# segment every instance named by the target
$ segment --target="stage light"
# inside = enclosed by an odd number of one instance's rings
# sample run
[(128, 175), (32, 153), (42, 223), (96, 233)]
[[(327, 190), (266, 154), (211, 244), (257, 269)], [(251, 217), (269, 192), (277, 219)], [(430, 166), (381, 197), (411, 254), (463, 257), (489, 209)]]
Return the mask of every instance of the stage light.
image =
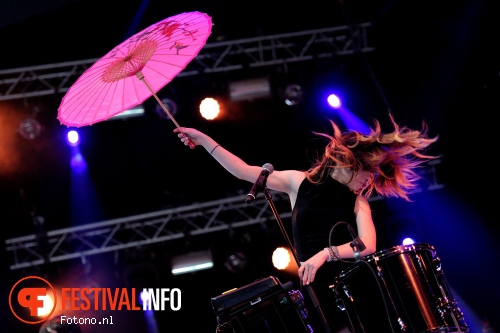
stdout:
[(239, 251), (228, 256), (224, 264), (224, 265), (230, 272), (235, 273), (239, 273), (243, 271), (246, 268), (247, 264), (247, 258), (244, 253), (243, 253)]
[(202, 100), (199, 107), (202, 117), (208, 120), (212, 120), (216, 118), (218, 115), (220, 111), (220, 106), (217, 100), (209, 97)]
[(271, 90), (271, 85), (267, 76), (262, 78), (258, 78), (238, 81), (229, 82), (229, 95), (231, 101), (252, 101), (256, 99), (267, 98), (272, 97)]
[(80, 141), (80, 138), (78, 132), (75, 130), (72, 130), (68, 131), (66, 139), (69, 146), (75, 146), (79, 145)]
[(205, 251), (199, 251), (181, 255), (172, 258), (171, 265), (172, 263), (172, 269), (171, 271), (173, 275), (177, 275), (187, 273), (208, 269), (214, 266), (212, 258), (211, 251), (207, 250)]
[(18, 130), (20, 135), (26, 139), (33, 139), (37, 138), (40, 134), (42, 129), (42, 127), (38, 121), (36, 119), (32, 118), (26, 118), (26, 119), (22, 121), (20, 125)]
[(291, 106), (298, 105), (302, 100), (303, 96), (303, 92), (302, 87), (298, 84), (291, 84), (287, 85), (283, 93), (283, 97), (286, 105)]
[[(166, 97), (161, 99), (161, 102), (166, 109), (167, 109), (171, 116), (175, 118), (176, 115), (178, 110), (177, 104), (171, 99)], [(156, 102), (155, 110), (156, 114), (161, 118), (165, 120), (171, 120), (171, 119), (168, 114), (164, 111), (163, 107), (157, 103)]]
[(287, 268), (290, 263), (291, 259), (290, 255), (289, 250), (283, 247), (278, 247), (273, 253), (272, 258), (273, 266), (280, 270), (283, 270)]
[(415, 243), (415, 241), (411, 238), (405, 238), (402, 243), (404, 245), (411, 245)]
[(109, 120), (117, 120), (122, 119), (122, 120), (135, 117), (143, 116), (145, 112), (144, 108), (142, 104), (138, 104), (140, 105), (135, 106), (116, 115), (108, 119)]
[(327, 98), (328, 104), (333, 108), (337, 109), (341, 107), (342, 103), (341, 98), (334, 94), (330, 94)]
[(150, 291), (144, 290), (140, 292), (139, 297), (139, 302), (141, 305), (146, 304), (148, 304), (149, 300), (151, 297), (151, 296), (149, 292)]

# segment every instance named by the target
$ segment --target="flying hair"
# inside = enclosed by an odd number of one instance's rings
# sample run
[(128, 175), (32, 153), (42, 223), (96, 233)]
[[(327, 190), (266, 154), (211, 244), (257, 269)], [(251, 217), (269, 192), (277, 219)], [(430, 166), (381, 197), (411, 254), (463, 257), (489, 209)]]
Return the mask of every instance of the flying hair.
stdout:
[(307, 172), (307, 178), (314, 183), (322, 182), (331, 174), (334, 168), (350, 168), (355, 172), (363, 170), (374, 174), (374, 180), (363, 191), (364, 196), (370, 197), (374, 191), (381, 195), (389, 197), (399, 197), (411, 202), (408, 195), (417, 185), (417, 181), (421, 178), (415, 170), (423, 163), (440, 157), (426, 154), (426, 150), (430, 145), (438, 140), (438, 136), (428, 137), (428, 125), (423, 121), (421, 130), (414, 130), (404, 126), (399, 126), (395, 121), (393, 115), (389, 113), (389, 117), (393, 128), (391, 132), (383, 132), (379, 121), (375, 119), (374, 124), (367, 135), (353, 129), (342, 133), (338, 126), (333, 120), (329, 120), (333, 129), (333, 134), (314, 132), (313, 133), (324, 138), (328, 141), (322, 156), (318, 158)]

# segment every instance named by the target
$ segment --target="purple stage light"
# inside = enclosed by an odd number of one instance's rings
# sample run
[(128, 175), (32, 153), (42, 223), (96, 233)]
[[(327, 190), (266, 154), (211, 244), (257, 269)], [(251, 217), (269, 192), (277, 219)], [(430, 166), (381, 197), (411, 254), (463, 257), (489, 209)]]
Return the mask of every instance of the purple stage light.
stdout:
[(341, 98), (334, 94), (330, 94), (327, 99), (329, 105), (333, 108), (338, 109), (342, 104)]
[(78, 132), (75, 130), (70, 130), (67, 134), (67, 141), (70, 146), (77, 146), (80, 142), (80, 138)]

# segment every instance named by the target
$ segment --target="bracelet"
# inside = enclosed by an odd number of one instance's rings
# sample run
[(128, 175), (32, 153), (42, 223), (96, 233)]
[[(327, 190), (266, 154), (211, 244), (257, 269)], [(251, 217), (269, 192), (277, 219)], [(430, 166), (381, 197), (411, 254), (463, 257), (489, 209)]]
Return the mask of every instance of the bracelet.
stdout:
[(340, 259), (340, 255), (337, 247), (336, 246), (332, 246), (331, 248), (334, 253), (333, 260), (336, 261)]
[(331, 256), (333, 261), (336, 261), (340, 259), (339, 251), (338, 250), (336, 246), (331, 246), (330, 248), (329, 246), (329, 251), (331, 251)]
[(340, 257), (339, 252), (336, 246), (332, 246), (324, 249), (327, 250), (328, 254), (328, 257), (327, 262), (336, 261), (340, 259)]
[(335, 246), (333, 246), (331, 247), (333, 252), (334, 252), (333, 260), (335, 261), (340, 260), (340, 255), (337, 247)]
[(327, 262), (331, 262), (333, 259), (331, 250), (328, 248), (324, 248), (325, 252), (326, 250), (328, 254), (328, 257)]
[(220, 144), (218, 144), (211, 150), (210, 155), (212, 155), (212, 154), (215, 150), (216, 148), (220, 146)]

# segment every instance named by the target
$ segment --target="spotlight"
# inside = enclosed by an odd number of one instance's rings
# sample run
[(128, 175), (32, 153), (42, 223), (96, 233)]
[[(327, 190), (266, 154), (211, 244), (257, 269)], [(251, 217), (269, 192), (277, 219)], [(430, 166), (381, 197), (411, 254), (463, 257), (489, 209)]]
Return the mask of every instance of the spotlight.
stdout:
[(342, 101), (341, 100), (338, 96), (334, 94), (330, 94), (327, 99), (328, 103), (332, 108), (337, 109), (342, 105)]
[(151, 297), (150, 293), (146, 290), (144, 290), (140, 292), (139, 297), (139, 302), (141, 305), (146, 304), (148, 304)]
[(79, 135), (77, 131), (75, 130), (70, 130), (67, 134), (66, 140), (67, 140), (68, 145), (72, 146), (76, 146), (79, 145), (80, 141)]
[(283, 93), (283, 97), (286, 105), (291, 106), (298, 105), (302, 100), (303, 96), (303, 92), (302, 87), (298, 84), (291, 84), (287, 85)]
[[(161, 99), (162, 103), (168, 111), (172, 116), (173, 117), (175, 117), (177, 113), (177, 105), (172, 99), (166, 98)], [(157, 103), (155, 107), (155, 111), (157, 115), (161, 118), (165, 120), (171, 120), (167, 113), (166, 113), (162, 107), (162, 106)]]
[(208, 98), (203, 99), (200, 104), (200, 113), (203, 117), (204, 118), (208, 120), (212, 120), (216, 118), (218, 115), (220, 111), (220, 106), (217, 100), (213, 98), (208, 97)]
[(26, 118), (26, 119), (22, 121), (19, 127), (19, 131), (20, 135), (26, 139), (34, 139), (38, 137), (40, 135), (42, 128), (40, 124), (36, 119), (32, 118)]
[(411, 238), (405, 238), (402, 243), (404, 245), (411, 245), (415, 243), (415, 241)]
[(226, 261), (225, 261), (224, 265), (230, 272), (235, 273), (239, 273), (243, 271), (246, 268), (247, 264), (247, 259), (245, 255), (241, 252), (235, 252), (227, 257)]
[(286, 269), (290, 263), (291, 259), (290, 255), (289, 250), (283, 247), (277, 247), (273, 253), (272, 258), (273, 265), (277, 268), (277, 269), (282, 270)]

